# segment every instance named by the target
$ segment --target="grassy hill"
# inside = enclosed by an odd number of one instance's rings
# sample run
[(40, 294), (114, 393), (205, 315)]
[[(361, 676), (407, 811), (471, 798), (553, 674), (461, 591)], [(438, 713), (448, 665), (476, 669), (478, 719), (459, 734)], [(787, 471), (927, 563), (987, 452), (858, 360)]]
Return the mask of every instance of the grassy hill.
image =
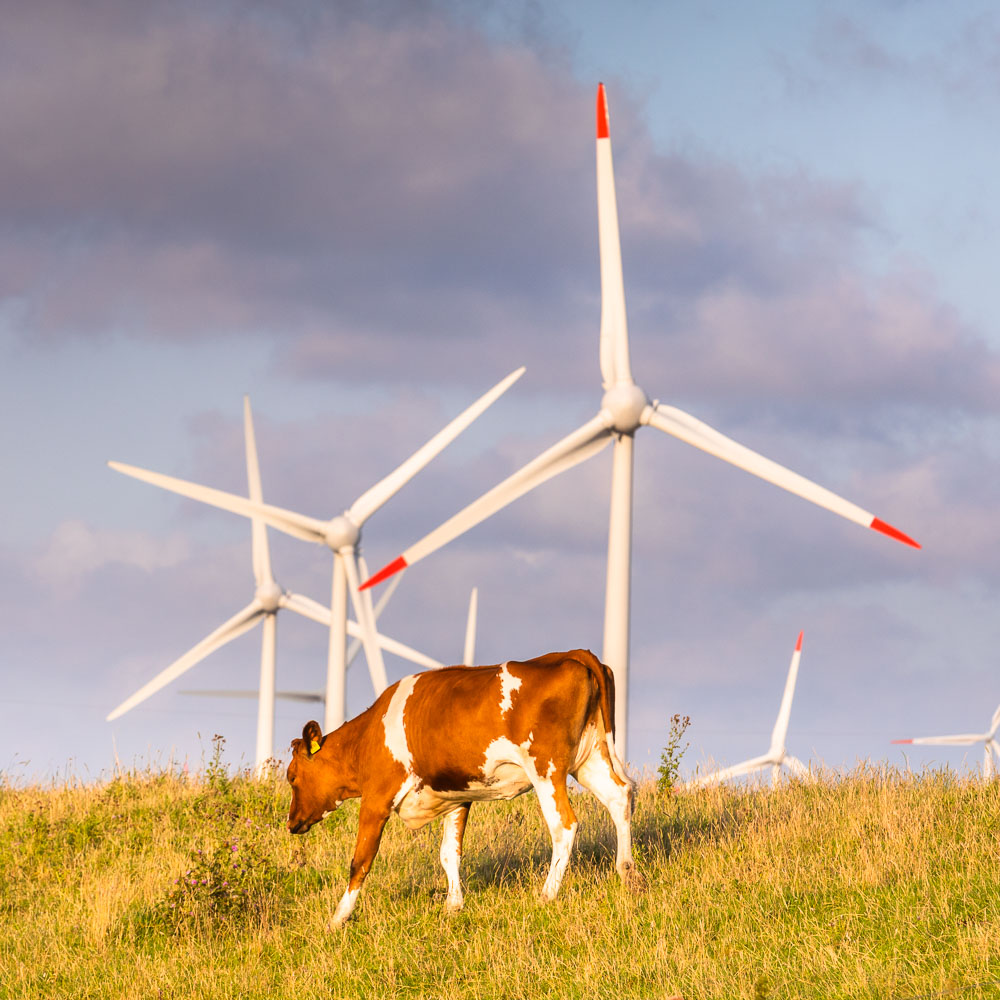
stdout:
[(463, 869), (467, 908), (451, 918), (442, 911), (445, 880), (438, 864), (439, 823), (413, 834), (393, 819), (351, 924), (334, 935), (323, 928), (344, 887), (356, 828), (357, 804), (349, 804), (301, 838), (283, 828), (290, 795), (280, 773), (267, 780), (229, 776), (217, 757), (194, 781), (169, 773), (135, 773), (102, 784), (16, 787), (0, 782), (0, 998), (291, 998), (364, 997), (533, 998), (551, 997), (826, 998), (1000, 997), (1000, 784), (974, 781), (946, 771), (914, 775), (876, 768), (771, 790), (720, 789), (664, 796), (650, 780), (640, 787), (634, 828), (646, 889), (636, 894), (621, 885), (613, 871), (613, 831), (607, 816), (591, 796), (575, 795), (581, 834), (559, 899), (545, 907), (537, 901), (550, 849), (534, 797), (472, 806)]

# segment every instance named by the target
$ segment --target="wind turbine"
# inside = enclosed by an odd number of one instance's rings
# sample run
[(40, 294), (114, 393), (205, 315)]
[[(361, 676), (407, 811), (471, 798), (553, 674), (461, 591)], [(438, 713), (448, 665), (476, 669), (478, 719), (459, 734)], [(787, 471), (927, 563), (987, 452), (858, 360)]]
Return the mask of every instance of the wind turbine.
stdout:
[[(259, 699), (255, 764), (259, 772), (266, 760), (272, 756), (274, 747), (274, 714), (277, 611), (286, 608), (326, 626), (330, 626), (330, 610), (309, 597), (286, 590), (277, 583), (273, 574), (266, 526), (258, 515), (251, 518), (251, 548), (255, 590), (252, 601), (123, 702), (106, 717), (106, 721), (112, 721), (123, 715), (193, 667), (212, 653), (260, 623), (262, 627), (262, 647), (259, 691), (246, 693)], [(262, 487), (249, 397), (244, 396), (244, 433), (249, 498), (258, 503), (262, 502)], [(421, 666), (441, 666), (438, 662), (388, 637), (377, 635), (379, 645)], [(354, 621), (348, 621), (347, 633), (360, 638), (362, 631)], [(389, 590), (380, 599), (376, 617), (392, 595)]]
[(363, 524), (516, 381), (525, 372), (523, 366), (510, 374), (460, 414), (392, 472), (362, 494), (341, 514), (324, 521), (264, 503), (258, 498), (248, 498), (114, 461), (108, 463), (115, 470), (188, 497), (262, 522), (292, 536), (327, 546), (333, 555), (332, 591), (329, 622), (330, 630), (324, 728), (328, 731), (338, 728), (345, 719), (346, 680), (347, 594), (351, 596), (376, 694), (385, 689), (387, 680), (375, 629), (373, 608), (369, 593), (359, 593), (359, 544)]
[(808, 768), (795, 757), (787, 753), (785, 744), (802, 646), (803, 633), (800, 632), (792, 657), (779, 711), (772, 733), (769, 749), (765, 754), (686, 782), (685, 787), (690, 789), (719, 783), (732, 777), (748, 774), (771, 767), (773, 784), (777, 784), (782, 766), (786, 767), (795, 777), (809, 778)]
[[(477, 588), (473, 587), (471, 592), (464, 641), (464, 657), (462, 663), (468, 666), (473, 665), (476, 628)], [(316, 703), (323, 704), (325, 700), (325, 691), (283, 691), (279, 690), (275, 692), (275, 699), (307, 703)], [(257, 696), (257, 692), (249, 690), (207, 689), (181, 691), (182, 694), (206, 697), (227, 697), (248, 698)], [(441, 669), (445, 664), (418, 653), (416, 657), (408, 657), (416, 663), (429, 669)], [(348, 653), (347, 663), (348, 669), (361, 645), (360, 641), (356, 639)], [(376, 619), (384, 603), (384, 599), (375, 609)], [(393, 642), (380, 635), (380, 640), (387, 649), (385, 642)], [(386, 591), (386, 597), (391, 593), (392, 584)], [(394, 578), (393, 583), (401, 579), (401, 574)], [(355, 625), (349, 621), (349, 626)]]
[(985, 733), (938, 736), (893, 740), (893, 744), (911, 744), (957, 746), (969, 746), (980, 742), (984, 744), (983, 776), (988, 779), (993, 777), (996, 771), (995, 762), (1000, 763), (1000, 742), (996, 739), (997, 731), (1000, 726), (1000, 705), (993, 714), (989, 730)]
[(607, 101), (603, 83), (597, 89), (596, 139), (598, 226), (602, 299), (599, 354), (604, 394), (597, 415), (406, 550), (362, 586), (369, 587), (420, 560), (535, 487), (588, 458), (613, 442), (613, 451), (604, 630), (603, 661), (613, 669), (616, 683), (616, 728), (618, 753), (625, 760), (628, 689), (632, 516), (633, 435), (642, 427), (653, 427), (846, 518), (918, 548), (918, 543), (862, 508), (728, 438), (688, 413), (651, 399), (634, 381), (631, 370)]

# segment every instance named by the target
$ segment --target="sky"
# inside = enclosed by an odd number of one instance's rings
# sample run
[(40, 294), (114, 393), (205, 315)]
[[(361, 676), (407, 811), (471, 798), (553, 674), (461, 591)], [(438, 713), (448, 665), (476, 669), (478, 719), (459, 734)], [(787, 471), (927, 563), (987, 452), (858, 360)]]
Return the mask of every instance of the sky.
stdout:
[[(506, 373), (525, 364), (526, 375), (365, 526), (361, 547), (374, 569), (595, 413), (601, 392), (598, 358), (599, 292), (593, 138), (596, 83), (608, 87), (633, 371), (643, 389), (875, 513), (922, 543), (920, 552), (852, 524), (651, 430), (636, 436), (629, 756), (635, 768), (656, 768), (673, 713), (690, 716), (682, 773), (765, 751), (798, 631), (805, 639), (787, 749), (821, 767), (979, 765), (978, 750), (892, 746), (892, 738), (985, 730), (1000, 698), (1000, 420), (1000, 312), (993, 259), (1000, 226), (1000, 15), (990, 3), (881, 0), (734, 5), (715, 2), (327, 2), (62, 0), (6, 1), (0, 47), (0, 452), (4, 482), (0, 540), (0, 772), (6, 781), (98, 779), (121, 767), (202, 766), (220, 733), (231, 764), (252, 763), (256, 723), (253, 699), (192, 697), (188, 690), (256, 687), (261, 632), (242, 637), (112, 724), (108, 712), (252, 598), (249, 523), (110, 471), (111, 458), (245, 494), (241, 400), (251, 396), (266, 500), (322, 519), (337, 514)], [(380, 621), (383, 631), (446, 662), (460, 661), (469, 590), (479, 587), (478, 661), (490, 663), (601, 643), (611, 452), (605, 452), (524, 498), (410, 570)], [(324, 686), (325, 630), (285, 612), (278, 621), (278, 687), (294, 691)], [(270, 531), (275, 574), (284, 587), (327, 601), (330, 552)], [(319, 710), (284, 701), (276, 711), (276, 756)], [(374, 693), (362, 658), (349, 672), (349, 712), (364, 710)], [(404, 661), (386, 656), (390, 681), (410, 672)]]

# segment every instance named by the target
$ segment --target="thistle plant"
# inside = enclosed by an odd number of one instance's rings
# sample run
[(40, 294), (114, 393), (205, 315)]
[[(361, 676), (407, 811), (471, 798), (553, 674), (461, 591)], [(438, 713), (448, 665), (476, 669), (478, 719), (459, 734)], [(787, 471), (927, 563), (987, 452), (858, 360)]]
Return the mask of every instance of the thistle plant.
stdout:
[(667, 744), (662, 752), (660, 764), (658, 768), (657, 789), (664, 794), (669, 794), (676, 785), (679, 771), (680, 761), (690, 744), (686, 742), (681, 746), (684, 735), (690, 724), (690, 717), (686, 715), (675, 714), (671, 717)]

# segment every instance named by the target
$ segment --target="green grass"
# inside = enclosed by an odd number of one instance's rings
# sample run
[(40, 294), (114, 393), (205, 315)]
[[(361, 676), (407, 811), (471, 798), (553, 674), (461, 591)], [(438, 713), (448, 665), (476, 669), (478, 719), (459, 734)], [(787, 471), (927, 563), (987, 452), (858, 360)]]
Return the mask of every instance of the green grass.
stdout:
[(933, 771), (914, 776), (873, 767), (807, 784), (743, 791), (727, 788), (664, 796), (651, 779), (640, 785), (634, 828), (645, 891), (631, 892), (613, 875), (613, 827), (590, 796), (574, 795), (581, 833), (559, 899), (547, 906), (537, 901), (550, 850), (535, 798), (473, 805), (463, 866), (467, 908), (455, 917), (442, 912), (445, 880), (438, 864), (439, 823), (412, 834), (393, 819), (353, 920), (342, 933), (323, 930), (344, 887), (356, 828), (357, 804), (349, 804), (301, 838), (283, 828), (289, 797), (283, 778), (230, 777), (212, 764), (193, 782), (168, 773), (135, 773), (104, 784), (17, 787), (0, 782), (0, 998), (286, 998), (367, 997), (532, 998), (550, 997), (821, 998), (1000, 997), (1000, 786)]

